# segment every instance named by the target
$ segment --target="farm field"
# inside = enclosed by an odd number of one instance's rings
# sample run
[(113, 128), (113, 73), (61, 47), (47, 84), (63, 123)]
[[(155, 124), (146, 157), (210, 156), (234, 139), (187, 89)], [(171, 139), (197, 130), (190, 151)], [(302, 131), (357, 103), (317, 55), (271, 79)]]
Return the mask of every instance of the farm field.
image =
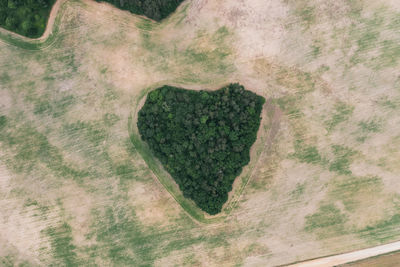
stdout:
[[(0, 29), (0, 266), (275, 266), (379, 245), (400, 239), (400, 38), (400, 2), (392, 0), (346, 0), (332, 1), (312, 0), (184, 1), (173, 14), (160, 23), (117, 9), (109, 4), (86, 0), (69, 0), (61, 2), (47, 35), (39, 40), (31, 40)], [(193, 204), (180, 196), (176, 186), (140, 141), (134, 126), (138, 108), (149, 91), (167, 85), (196, 90), (205, 89), (215, 90), (235, 82), (265, 98), (261, 124), (255, 144), (251, 148), (249, 164), (235, 181), (227, 203), (220, 215), (209, 216), (194, 208)]]

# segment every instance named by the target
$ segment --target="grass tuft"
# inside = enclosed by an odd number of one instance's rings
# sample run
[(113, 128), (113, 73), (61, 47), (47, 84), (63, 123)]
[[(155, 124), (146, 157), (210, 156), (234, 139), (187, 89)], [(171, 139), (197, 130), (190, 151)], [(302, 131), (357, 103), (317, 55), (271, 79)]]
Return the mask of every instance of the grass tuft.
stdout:
[(344, 146), (338, 145), (333, 145), (332, 148), (333, 153), (335, 157), (335, 159), (331, 163), (328, 170), (332, 171), (345, 175), (350, 175), (351, 173), (350, 168), (350, 164), (351, 164), (353, 160), (353, 156), (356, 155), (356, 151), (355, 151), (350, 148)]
[(343, 122), (347, 121), (351, 116), (355, 108), (343, 102), (338, 102), (340, 103), (335, 104), (335, 110), (333, 115), (332, 118), (325, 123), (328, 131), (332, 131), (336, 126)]
[(330, 233), (335, 233), (335, 235), (343, 232), (344, 231), (343, 227), (344, 223), (348, 220), (346, 215), (341, 212), (334, 204), (329, 204), (325, 205), (321, 205), (316, 213), (306, 216), (306, 220), (305, 231), (312, 232), (317, 230), (320, 231), (320, 235), (324, 235)]

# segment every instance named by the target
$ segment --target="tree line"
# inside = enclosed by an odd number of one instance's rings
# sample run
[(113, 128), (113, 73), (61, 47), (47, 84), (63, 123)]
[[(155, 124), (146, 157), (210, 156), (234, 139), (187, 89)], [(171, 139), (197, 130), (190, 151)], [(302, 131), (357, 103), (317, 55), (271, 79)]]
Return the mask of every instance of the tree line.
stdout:
[(179, 5), (183, 0), (95, 0), (98, 2), (107, 2), (121, 9), (130, 11), (135, 14), (144, 15), (154, 20), (159, 21), (165, 18), (170, 14), (174, 12)]
[(139, 112), (137, 123), (140, 135), (173, 178), (179, 186), (184, 196), (191, 199), (202, 209), (210, 214), (215, 214), (221, 211), (222, 205), (226, 202), (234, 180), (241, 172), (243, 166), (247, 165), (250, 159), (250, 148), (255, 141), (261, 118), (260, 116), (265, 99), (264, 98), (244, 89), (240, 84), (232, 84), (216, 91), (194, 91), (168, 86), (164, 86), (153, 91), (148, 94), (145, 104)]
[(47, 23), (50, 12), (52, 7), (56, 0), (0, 0), (0, 26), (6, 29), (28, 37), (35, 38), (40, 37), (44, 33)]
[[(39, 37), (44, 33), (51, 9), (56, 0), (0, 0), (0, 26), (6, 29), (31, 38), (35, 38)], [(154, 20), (159, 21), (163, 19), (176, 10), (176, 9), (183, 0), (95, 0), (98, 2), (107, 2), (121, 9), (130, 11), (135, 14), (144, 15)]]

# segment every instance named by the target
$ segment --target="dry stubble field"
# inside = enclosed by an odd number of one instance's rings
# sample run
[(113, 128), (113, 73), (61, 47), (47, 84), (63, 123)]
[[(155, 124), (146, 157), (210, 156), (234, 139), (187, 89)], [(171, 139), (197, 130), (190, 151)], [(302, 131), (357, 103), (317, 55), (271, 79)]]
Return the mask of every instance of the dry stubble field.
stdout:
[[(102, 4), (87, 0), (69, 0), (59, 8), (53, 32), (44, 43), (11, 37), (0, 29), (0, 198), (0, 265), (46, 266), (273, 266), (353, 250), (400, 239), (400, 5), (398, 1), (356, 0), (320, 1), (292, 0), (223, 0), (219, 1), (191, 0), (184, 2), (170, 18), (158, 24)], [(230, 82), (238, 82), (268, 99), (270, 123), (266, 123), (267, 137), (253, 148), (258, 154), (251, 176), (230, 215), (216, 223), (200, 223), (187, 214), (159, 182), (132, 143), (129, 135), (128, 122), (137, 102), (145, 90), (164, 84), (179, 85), (188, 88), (214, 88)]]

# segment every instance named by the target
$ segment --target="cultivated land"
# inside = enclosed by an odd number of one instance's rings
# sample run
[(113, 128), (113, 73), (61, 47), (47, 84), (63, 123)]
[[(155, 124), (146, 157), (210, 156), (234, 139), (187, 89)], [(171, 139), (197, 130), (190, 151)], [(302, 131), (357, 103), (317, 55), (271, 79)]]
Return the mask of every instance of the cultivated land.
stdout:
[[(70, 0), (61, 5), (55, 19), (53, 31), (47, 39), (31, 41), (0, 30), (0, 265), (54, 266), (136, 266), (143, 265), (166, 266), (272, 266), (355, 250), (400, 239), (400, 130), (400, 2), (371, 0), (307, 1), (278, 0), (218, 1), (194, 0), (183, 2), (176, 12), (160, 24), (94, 1)], [(143, 153), (134, 147), (129, 121), (136, 116), (136, 107), (147, 91), (165, 84), (192, 89), (216, 89), (235, 81), (267, 99), (258, 138), (252, 149), (248, 173), (237, 179), (230, 199), (234, 201), (230, 212), (218, 218), (194, 218), (169, 191)]]

